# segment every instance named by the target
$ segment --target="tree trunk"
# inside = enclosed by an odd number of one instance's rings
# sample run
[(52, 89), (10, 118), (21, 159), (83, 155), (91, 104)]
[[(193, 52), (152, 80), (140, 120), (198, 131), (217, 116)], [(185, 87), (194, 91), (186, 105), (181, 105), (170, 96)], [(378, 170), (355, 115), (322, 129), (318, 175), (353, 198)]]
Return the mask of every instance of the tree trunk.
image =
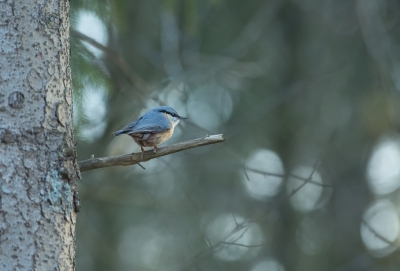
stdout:
[(73, 136), (72, 97), (69, 56), (69, 0), (56, 0), (48, 1), (16, 0), (0, 2), (0, 174), (0, 270), (75, 270), (75, 226), (77, 206), (76, 180), (79, 174), (76, 162)]

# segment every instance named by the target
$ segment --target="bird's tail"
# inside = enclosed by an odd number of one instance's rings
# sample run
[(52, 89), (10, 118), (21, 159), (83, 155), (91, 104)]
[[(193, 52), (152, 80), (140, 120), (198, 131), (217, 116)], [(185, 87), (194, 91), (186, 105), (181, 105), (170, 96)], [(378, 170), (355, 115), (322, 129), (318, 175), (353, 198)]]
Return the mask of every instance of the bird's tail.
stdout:
[(117, 132), (116, 130), (113, 134), (115, 135), (113, 136), (117, 136), (120, 135), (124, 133), (124, 130), (119, 130)]

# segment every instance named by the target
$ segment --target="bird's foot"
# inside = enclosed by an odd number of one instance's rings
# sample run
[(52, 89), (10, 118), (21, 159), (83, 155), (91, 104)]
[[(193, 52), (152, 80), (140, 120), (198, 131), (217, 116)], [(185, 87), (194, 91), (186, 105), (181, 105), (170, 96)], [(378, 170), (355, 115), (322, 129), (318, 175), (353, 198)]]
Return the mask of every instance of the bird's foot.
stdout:
[(143, 155), (145, 151), (143, 147), (141, 147), (141, 162), (143, 162)]

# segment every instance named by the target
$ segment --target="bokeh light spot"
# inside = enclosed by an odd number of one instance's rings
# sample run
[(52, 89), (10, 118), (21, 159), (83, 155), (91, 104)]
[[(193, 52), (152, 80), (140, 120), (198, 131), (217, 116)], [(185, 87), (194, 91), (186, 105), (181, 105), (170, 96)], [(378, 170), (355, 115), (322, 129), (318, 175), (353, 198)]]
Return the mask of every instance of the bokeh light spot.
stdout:
[[(95, 40), (103, 45), (106, 45), (108, 38), (106, 28), (102, 21), (92, 12), (84, 11), (80, 11), (78, 17), (78, 21), (77, 30), (87, 36)], [(86, 42), (83, 42), (89, 51), (90, 51), (97, 57), (99, 57), (104, 53), (98, 49)]]
[(223, 88), (216, 85), (209, 84), (209, 85), (202, 86), (194, 90), (189, 97), (187, 105), (190, 120), (202, 127), (211, 131), (214, 131), (218, 126), (227, 121), (230, 117), (232, 112), (233, 106), (232, 99), (228, 91)]
[(369, 160), (367, 168), (367, 178), (371, 191), (376, 194), (381, 195), (389, 194), (400, 187), (400, 141), (398, 136), (393, 136), (387, 135), (382, 138), (376, 145)]
[(236, 215), (234, 218), (232, 214), (223, 214), (211, 221), (206, 228), (206, 234), (212, 245), (214, 245), (222, 241), (226, 243), (219, 245), (223, 247), (215, 253), (214, 256), (222, 260), (228, 261), (247, 260), (252, 259), (258, 255), (261, 247), (250, 247), (253, 246), (262, 245), (264, 240), (262, 233), (258, 225), (254, 223), (235, 231), (236, 223), (240, 223), (245, 220), (241, 217)]
[[(270, 150), (266, 149), (259, 149), (250, 154), (245, 164), (246, 171), (242, 173), (242, 182), (246, 188), (248, 193), (253, 197), (260, 200), (264, 200), (277, 194), (281, 186), (284, 172), (283, 164), (281, 160), (278, 155), (274, 152)], [(271, 173), (279, 175), (280, 176), (267, 175)]]
[(87, 125), (82, 125), (80, 132), (80, 137), (88, 141), (92, 142), (101, 137), (103, 134), (106, 127), (106, 124), (104, 120), (106, 113), (106, 90), (101, 87), (95, 89), (92, 87), (87, 87), (84, 92), (84, 96), (82, 106), (85, 117), (88, 123)]
[(252, 271), (285, 271), (285, 269), (282, 264), (277, 261), (272, 259), (268, 259), (268, 260), (263, 261), (256, 264), (251, 270)]
[[(321, 196), (323, 191), (323, 187), (315, 183), (324, 184), (320, 175), (317, 171), (313, 172), (313, 167), (303, 166), (297, 166), (292, 172), (292, 174), (301, 178), (304, 178), (304, 181), (298, 178), (290, 177), (287, 184), (287, 194), (291, 195), (290, 200), (292, 206), (297, 210), (303, 212), (307, 212), (311, 211), (315, 209)], [(311, 179), (317, 183), (308, 182), (304, 184), (306, 179), (309, 178), (312, 171), (313, 173)]]
[(382, 199), (376, 202), (366, 210), (363, 217), (363, 221), (361, 225), (361, 236), (365, 245), (374, 256), (382, 257), (387, 255), (394, 251), (396, 247), (390, 244), (398, 238), (399, 230), (399, 218), (395, 206), (390, 201)]

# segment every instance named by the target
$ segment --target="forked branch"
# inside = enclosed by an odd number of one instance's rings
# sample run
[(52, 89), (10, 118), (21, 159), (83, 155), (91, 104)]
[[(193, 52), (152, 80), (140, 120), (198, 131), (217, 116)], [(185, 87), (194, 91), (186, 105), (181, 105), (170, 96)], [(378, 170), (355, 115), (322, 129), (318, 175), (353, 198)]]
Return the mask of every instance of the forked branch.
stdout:
[(106, 167), (119, 166), (125, 166), (132, 165), (151, 160), (152, 159), (170, 154), (193, 148), (208, 145), (222, 142), (225, 140), (222, 134), (218, 134), (204, 137), (179, 143), (165, 147), (157, 149), (157, 153), (154, 153), (152, 150), (144, 152), (143, 159), (141, 158), (142, 154), (140, 153), (134, 153), (123, 155), (114, 156), (98, 158), (93, 158), (86, 160), (80, 161), (78, 162), (81, 172), (87, 171), (100, 168)]

